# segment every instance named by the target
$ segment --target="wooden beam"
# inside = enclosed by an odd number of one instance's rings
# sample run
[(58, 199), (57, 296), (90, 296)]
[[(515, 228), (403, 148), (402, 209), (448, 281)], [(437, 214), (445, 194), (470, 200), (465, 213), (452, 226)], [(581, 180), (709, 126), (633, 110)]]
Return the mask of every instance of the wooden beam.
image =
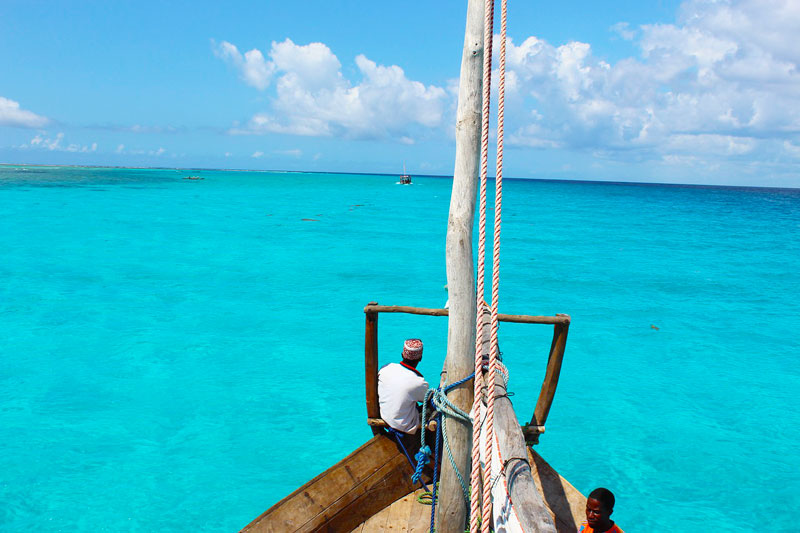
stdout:
[(408, 306), (397, 306), (375, 305), (369, 305), (364, 308), (364, 312), (403, 313), (419, 315), (444, 316), (448, 316), (450, 312), (446, 309), (424, 308)]
[(494, 417), (494, 429), (499, 445), (500, 455), (504, 462), (504, 468), (509, 497), (515, 512), (520, 521), (523, 531), (535, 531), (541, 533), (556, 533), (556, 527), (551, 513), (538, 490), (533, 477), (526, 444), (524, 437), (506, 389), (502, 382), (495, 385)]
[[(419, 315), (438, 316), (449, 316), (449, 309), (426, 308), (407, 306), (390, 306), (371, 304), (364, 308), (365, 313), (373, 312), (380, 313), (402, 313)], [(559, 314), (552, 316), (515, 315), (507, 314), (498, 314), (498, 320), (502, 322), (524, 323), (552, 325), (555, 324), (563, 324), (568, 325), (571, 319), (569, 315)]]
[[(456, 146), (455, 164), (446, 239), (446, 270), (450, 304), (447, 351), (442, 377), (451, 384), (468, 376), (474, 369), (476, 306), (472, 243), (480, 154), (482, 83), (484, 41), (484, 2), (480, 0), (468, 0), (455, 132)], [(435, 526), (437, 533), (462, 533), (466, 524), (467, 506), (456, 473), (447, 459), (443, 463)], [(454, 419), (445, 427), (456, 466), (466, 480), (470, 478), (471, 426)], [(458, 407), (468, 412), (472, 408), (473, 386), (471, 381), (451, 391), (448, 397)]]
[[(550, 410), (556, 390), (561, 370), (569, 326), (569, 321), (565, 324), (556, 324), (554, 327), (554, 335), (548, 360), (547, 369), (538, 400), (535, 409), (534, 414), (529, 426), (544, 426)], [(532, 436), (530, 442), (538, 443), (538, 434)]]
[[(372, 419), (380, 419), (380, 413), (378, 393), (378, 313), (374, 311), (366, 311), (365, 346), (365, 373), (367, 416)], [(373, 432), (375, 435), (379, 431), (377, 427), (373, 427)]]

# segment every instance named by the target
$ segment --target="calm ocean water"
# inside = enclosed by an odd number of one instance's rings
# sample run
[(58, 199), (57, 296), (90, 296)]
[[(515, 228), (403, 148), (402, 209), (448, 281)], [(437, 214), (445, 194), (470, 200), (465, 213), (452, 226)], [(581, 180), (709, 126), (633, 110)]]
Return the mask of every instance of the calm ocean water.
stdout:
[[(363, 306), (369, 301), (440, 308), (445, 302), (444, 244), (451, 180), (416, 177), (413, 187), (398, 186), (390, 176), (244, 172), (19, 167), (0, 167), (0, 531), (233, 531), (369, 438), (363, 395)], [(800, 365), (800, 191), (508, 180), (505, 184), (501, 284), (501, 312), (535, 314), (569, 313), (573, 318), (561, 380), (539, 452), (584, 494), (602, 484), (617, 494), (616, 518), (628, 533), (669, 527), (670, 531), (794, 531), (800, 491)], [(541, 384), (551, 331), (544, 326), (506, 325), (500, 331), (517, 413), (529, 418)], [(395, 360), (404, 336), (419, 336), (426, 342), (422, 371), (434, 380), (441, 366), (446, 342), (446, 318), (389, 316), (380, 319), (381, 362)], [(205, 180), (182, 180), (191, 173)]]

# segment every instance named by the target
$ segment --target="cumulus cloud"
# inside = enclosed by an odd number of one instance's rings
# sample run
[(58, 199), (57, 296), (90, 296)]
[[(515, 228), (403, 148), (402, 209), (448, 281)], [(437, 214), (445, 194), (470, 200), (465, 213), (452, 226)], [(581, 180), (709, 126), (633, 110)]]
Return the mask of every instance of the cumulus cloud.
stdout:
[[(687, 0), (681, 5), (674, 22), (634, 26), (622, 21), (608, 29), (636, 49), (638, 54), (611, 63), (597, 56), (588, 42), (551, 43), (535, 36), (507, 41), (506, 145), (538, 149), (584, 150), (598, 158), (649, 160), (708, 169), (721, 160), (795, 161), (800, 147), (800, 47), (794, 46), (796, 30), (800, 25), (800, 3), (790, 0)], [(229, 131), (234, 134), (282, 133), (295, 135), (385, 139), (412, 145), (430, 130), (451, 132), (458, 87), (454, 81), (443, 88), (409, 79), (400, 66), (380, 64), (359, 54), (352, 65), (344, 65), (323, 42), (299, 45), (287, 38), (262, 52), (256, 49), (243, 53), (227, 40), (215, 46), (215, 53), (237, 70), (244, 82), (266, 93), (268, 103), (263, 110)]]
[(791, 45), (800, 23), (800, 4), (786, 0), (691, 0), (682, 4), (677, 23), (645, 25), (633, 30), (623, 23), (611, 28), (639, 48), (640, 55), (610, 64), (596, 57), (588, 43), (572, 42), (557, 46), (532, 36), (518, 44), (508, 41), (507, 138), (510, 144), (545, 148), (558, 147), (599, 149), (614, 152), (636, 150), (656, 157), (673, 153), (675, 162), (688, 152), (729, 157), (785, 148), (784, 141), (800, 142), (800, 48)]
[[(360, 54), (354, 59), (361, 79), (353, 82), (343, 76), (341, 62), (325, 44), (319, 42), (299, 46), (287, 38), (284, 42), (273, 42), (267, 59), (256, 49), (242, 55), (234, 44), (223, 42), (215, 48), (217, 55), (236, 67), (245, 81), (256, 88), (265, 89), (274, 81), (275, 95), (271, 102), (271, 109), (254, 115), (245, 126), (232, 129), (231, 133), (237, 134), (282, 133), (309, 136), (341, 136), (351, 138), (398, 138), (407, 143), (414, 141), (415, 129), (441, 126), (450, 100), (444, 89), (408, 79), (401, 67), (380, 65)], [(249, 65), (246, 60), (248, 53), (255, 59)]]
[(18, 148), (27, 149), (37, 149), (51, 151), (76, 152), (85, 153), (96, 152), (98, 146), (96, 142), (89, 145), (82, 145), (74, 143), (64, 144), (65, 134), (60, 132), (53, 137), (48, 137), (43, 134), (37, 134), (27, 143), (23, 144)]
[(0, 96), (0, 126), (10, 126), (32, 128), (40, 128), (45, 126), (51, 121), (47, 118), (21, 108), (19, 103), (13, 100)]
[(259, 50), (255, 49), (249, 51), (244, 54), (240, 53), (236, 46), (226, 41), (224, 41), (218, 45), (212, 41), (215, 55), (221, 58), (233, 66), (239, 71), (242, 78), (246, 83), (262, 90), (267, 88), (275, 68), (274, 64), (266, 61), (263, 55)]
[(264, 154), (264, 152), (262, 151), (255, 151), (252, 155), (251, 157), (254, 158), (261, 158)]

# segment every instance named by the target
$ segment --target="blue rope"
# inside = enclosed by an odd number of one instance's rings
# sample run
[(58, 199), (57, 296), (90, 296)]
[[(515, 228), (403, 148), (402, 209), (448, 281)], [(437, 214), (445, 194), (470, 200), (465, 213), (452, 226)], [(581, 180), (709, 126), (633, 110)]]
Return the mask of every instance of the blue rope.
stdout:
[[(434, 533), (436, 503), (438, 495), (438, 484), (439, 466), (442, 456), (441, 444), (443, 439), (448, 453), (448, 457), (460, 483), (468, 504), (469, 500), (468, 493), (463, 477), (456, 466), (450, 450), (445, 431), (446, 420), (443, 415), (455, 417), (466, 421), (470, 420), (469, 415), (458, 408), (447, 399), (446, 393), (471, 379), (475, 376), (474, 372), (461, 380), (449, 385), (435, 389), (431, 388), (426, 394), (423, 406), (422, 420), (424, 428), (426, 424), (426, 416), (428, 401), (440, 410), (437, 416), (437, 430), (436, 435), (433, 486), (431, 509), (430, 533)], [(420, 451), (417, 455), (418, 459), (417, 471), (421, 474), (422, 467), (420, 466), (423, 454), (426, 462), (431, 449), (425, 445), (425, 435), (423, 431)]]
[(415, 458), (417, 462), (414, 474), (412, 476), (412, 483), (419, 483), (421, 479), (422, 472), (425, 466), (430, 463), (430, 456), (432, 452), (428, 446), (423, 446), (425, 447), (421, 447), (420, 451), (416, 453)]
[[(436, 504), (438, 493), (438, 485), (439, 467), (442, 453), (441, 444), (443, 439), (448, 453), (448, 457), (460, 482), (466, 499), (469, 504), (468, 492), (463, 477), (456, 466), (450, 450), (445, 431), (443, 414), (464, 420), (469, 421), (469, 414), (458, 408), (447, 399), (446, 393), (473, 378), (475, 374), (473, 373), (467, 377), (444, 388), (440, 387), (436, 389), (430, 388), (427, 392), (423, 402), (421, 421), (421, 444), (420, 451), (415, 455), (416, 463), (410, 457), (402, 441), (400, 432), (392, 428), (387, 428), (400, 445), (408, 461), (415, 470), (412, 476), (412, 482), (422, 484), (426, 491), (431, 492), (431, 511), (430, 532), (434, 533)], [(427, 410), (429, 400), (433, 406), (438, 408), (436, 440), (435, 445), (433, 487), (432, 491), (420, 480), (424, 466), (430, 462), (431, 450), (426, 444)]]
[(433, 482), (433, 487), (431, 507), (430, 533), (434, 533), (435, 527), (435, 511), (438, 492), (438, 473), (439, 475), (438, 467), (441, 460), (441, 453), (440, 444), (442, 436), (442, 431), (441, 422), (442, 416), (441, 413), (437, 416), (437, 430), (435, 448), (435, 453)]
[(474, 377), (475, 373), (474, 372), (465, 378), (453, 384), (447, 386), (444, 390), (445, 393), (449, 392), (449, 391), (458, 386), (468, 381)]
[[(412, 477), (412, 481), (415, 483), (420, 482), (426, 491), (430, 492), (430, 490), (425, 483), (420, 480), (419, 476), (415, 475), (418, 468), (421, 472), (421, 467), (412, 460), (405, 447), (402, 441), (402, 433), (390, 427), (389, 426), (388, 430), (395, 438), (399, 444), (410, 464), (415, 470), (415, 473)], [(424, 428), (422, 428), (423, 434), (424, 436)], [(419, 456), (419, 453), (416, 455)]]
[[(449, 417), (456, 418), (464, 422), (471, 422), (469, 414), (456, 406), (447, 398), (446, 393), (447, 387), (444, 388), (440, 387), (433, 392), (432, 399), (432, 404), (445, 416), (441, 420), (442, 431), (443, 435), (444, 447), (447, 452), (448, 459), (460, 483), (465, 501), (469, 503), (469, 491), (462, 475), (457, 466), (450, 447), (447, 432), (446, 425)], [(451, 388), (460, 384), (471, 378), (468, 377), (450, 386)]]

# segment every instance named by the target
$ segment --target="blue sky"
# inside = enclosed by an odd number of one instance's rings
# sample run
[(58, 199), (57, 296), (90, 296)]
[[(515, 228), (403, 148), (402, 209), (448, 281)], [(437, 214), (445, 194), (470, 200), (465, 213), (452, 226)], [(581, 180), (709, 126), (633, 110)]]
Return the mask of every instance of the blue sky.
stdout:
[[(0, 5), (0, 162), (26, 164), (70, 164), (378, 172), (399, 172), (404, 162), (411, 173), (451, 175), (454, 156), (453, 128), (466, 1), (408, 2), (203, 2), (4, 0)], [(800, 187), (800, 49), (795, 44), (800, 21), (800, 3), (788, 0), (699, 0), (514, 2), (510, 5), (505, 175), (515, 177), (695, 183)]]

